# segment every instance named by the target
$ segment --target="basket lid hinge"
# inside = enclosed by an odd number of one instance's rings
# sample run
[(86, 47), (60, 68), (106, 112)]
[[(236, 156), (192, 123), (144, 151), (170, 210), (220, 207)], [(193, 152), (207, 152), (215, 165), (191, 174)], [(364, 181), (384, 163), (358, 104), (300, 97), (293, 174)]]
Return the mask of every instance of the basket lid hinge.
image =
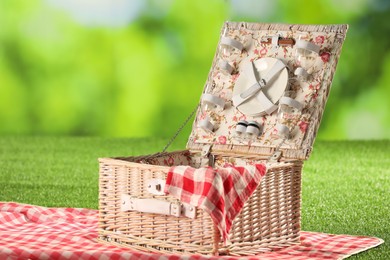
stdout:
[(284, 143), (286, 140), (286, 138), (283, 138), (281, 142), (277, 145), (273, 153), (269, 158), (268, 161), (271, 162), (279, 162), (282, 157), (283, 153), (282, 155), (281, 147)]
[(211, 152), (212, 148), (212, 144), (206, 144), (208, 145), (204, 145), (201, 152), (202, 161), (202, 165), (207, 165), (213, 167), (214, 167), (215, 157)]

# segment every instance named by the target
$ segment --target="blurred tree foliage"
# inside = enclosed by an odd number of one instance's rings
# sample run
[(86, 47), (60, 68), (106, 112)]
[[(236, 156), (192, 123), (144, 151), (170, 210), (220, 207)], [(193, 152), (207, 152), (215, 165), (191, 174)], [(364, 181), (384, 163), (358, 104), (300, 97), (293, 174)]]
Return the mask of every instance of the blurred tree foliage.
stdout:
[[(57, 3), (66, 2), (73, 3), (73, 10), (81, 3), (93, 5), (109, 1), (112, 6), (126, 1), (56, 0), (2, 0), (0, 7), (0, 134), (49, 134), (117, 136), (171, 136), (194, 108), (198, 102), (213, 59), (221, 27), (225, 20), (290, 23), (349, 23), (350, 27), (339, 64), (319, 136), (328, 139), (359, 138), (390, 138), (390, 45), (389, 0), (376, 0), (269, 1), (261, 0), (228, 1), (218, 0), (165, 0), (133, 1), (139, 4), (131, 19), (124, 24), (87, 23)], [(93, 16), (94, 9), (85, 9), (85, 16), (99, 20), (99, 15)], [(113, 17), (121, 15), (108, 9), (106, 15)], [(184, 138), (188, 135), (191, 123), (183, 132)]]

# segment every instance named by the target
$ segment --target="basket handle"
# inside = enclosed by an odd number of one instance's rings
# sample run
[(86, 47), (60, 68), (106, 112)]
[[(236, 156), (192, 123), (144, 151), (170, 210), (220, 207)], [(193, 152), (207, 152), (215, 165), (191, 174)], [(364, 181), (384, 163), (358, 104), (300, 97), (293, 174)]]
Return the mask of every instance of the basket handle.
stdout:
[(196, 208), (188, 204), (179, 202), (172, 202), (154, 199), (142, 199), (136, 198), (126, 194), (121, 194), (121, 211), (135, 211), (145, 213), (151, 213), (165, 215), (169, 215), (177, 217), (182, 217), (182, 216), (190, 218), (195, 219), (196, 215)]

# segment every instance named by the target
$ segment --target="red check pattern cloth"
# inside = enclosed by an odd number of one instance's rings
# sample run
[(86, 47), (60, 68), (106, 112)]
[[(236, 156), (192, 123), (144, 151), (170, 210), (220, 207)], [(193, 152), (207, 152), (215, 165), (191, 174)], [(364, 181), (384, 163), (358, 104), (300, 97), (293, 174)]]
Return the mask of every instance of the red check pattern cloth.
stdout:
[[(50, 208), (14, 203), (0, 203), (0, 260), (10, 259), (23, 260), (27, 259), (38, 260), (54, 259), (63, 260), (76, 260), (80, 259), (93, 260), (106, 260), (110, 259), (117, 260), (135, 259), (148, 260), (176, 260), (182, 257), (177, 255), (166, 255), (136, 251), (103, 244), (97, 242), (98, 211), (86, 209), (62, 208)], [(343, 235), (333, 235), (309, 232), (301, 232), (301, 244), (247, 258), (238, 258), (229, 256), (219, 257), (195, 255), (185, 256), (185, 259), (211, 260), (224, 259), (228, 260), (251, 259), (273, 260), (280, 259), (296, 260), (343, 259), (349, 256), (379, 245), (384, 241), (380, 239), (371, 237), (362, 237)]]
[(241, 211), (246, 201), (251, 195), (260, 183), (261, 179), (266, 173), (266, 168), (264, 164), (257, 164), (244, 167), (230, 167), (214, 169), (210, 167), (203, 167), (198, 169), (188, 166), (179, 166), (171, 167), (168, 173), (164, 191), (177, 198), (182, 202), (201, 208), (210, 215), (214, 223), (218, 228), (225, 243), (228, 241), (228, 235), (234, 219)]

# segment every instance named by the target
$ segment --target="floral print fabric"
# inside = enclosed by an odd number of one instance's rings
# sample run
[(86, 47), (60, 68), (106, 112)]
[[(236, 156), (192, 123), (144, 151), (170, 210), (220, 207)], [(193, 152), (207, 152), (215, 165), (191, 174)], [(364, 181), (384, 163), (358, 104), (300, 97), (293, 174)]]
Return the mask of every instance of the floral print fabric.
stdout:
[[(276, 126), (278, 122), (278, 111), (274, 112), (270, 115), (259, 117), (253, 117), (245, 115), (231, 105), (231, 100), (235, 83), (240, 75), (243, 65), (249, 62), (266, 57), (281, 59), (287, 66), (289, 75), (288, 90), (295, 92), (295, 99), (305, 105), (302, 111), (297, 115), (288, 118), (288, 125), (292, 127), (291, 136), (282, 146), (282, 148), (298, 150), (311, 148), (317, 131), (317, 123), (322, 115), (322, 109), (325, 105), (344, 36), (337, 32), (310, 32), (294, 30), (253, 30), (230, 25), (234, 23), (226, 23), (224, 29), (226, 36), (243, 42), (246, 47), (241, 53), (234, 52), (231, 56), (220, 54), (220, 47), (217, 52), (204, 92), (219, 96), (227, 102), (224, 110), (210, 112), (202, 110), (202, 103), (197, 113), (188, 145), (191, 150), (191, 144), (247, 145), (265, 147), (275, 147), (281, 142)], [(263, 43), (264, 39), (276, 35), (282, 38), (289, 38), (309, 41), (319, 46), (320, 51), (311, 70), (311, 75), (306, 79), (301, 79), (294, 75), (294, 71), (299, 65), (296, 55), (296, 48), (291, 45), (277, 47), (271, 44)], [(235, 127), (240, 120), (255, 121), (262, 125), (262, 135), (255, 141), (250, 143), (240, 141), (235, 138)], [(208, 117), (217, 127), (213, 132), (208, 132), (198, 127), (198, 122)], [(228, 74), (217, 66), (218, 62), (223, 59), (227, 61), (236, 69), (232, 74)]]

